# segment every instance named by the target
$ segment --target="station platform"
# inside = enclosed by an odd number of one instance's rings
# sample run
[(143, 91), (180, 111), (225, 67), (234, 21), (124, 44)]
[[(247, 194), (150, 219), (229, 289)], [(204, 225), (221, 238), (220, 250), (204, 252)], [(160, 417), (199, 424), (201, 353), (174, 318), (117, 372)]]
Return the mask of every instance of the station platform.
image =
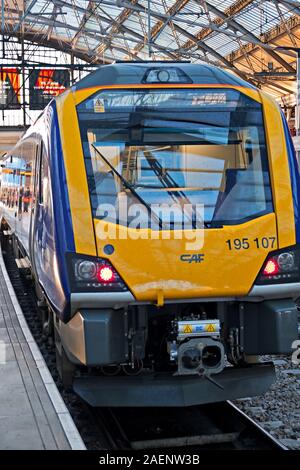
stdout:
[(20, 307), (6, 270), (0, 249), (0, 450), (84, 450), (85, 446), (81, 438), (70, 414), (55, 384), (36, 343), (28, 327)]

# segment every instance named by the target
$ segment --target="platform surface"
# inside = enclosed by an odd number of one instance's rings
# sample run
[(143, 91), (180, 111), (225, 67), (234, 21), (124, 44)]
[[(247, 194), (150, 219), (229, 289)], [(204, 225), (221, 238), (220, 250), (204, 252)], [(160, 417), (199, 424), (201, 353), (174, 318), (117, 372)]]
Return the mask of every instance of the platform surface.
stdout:
[(24, 449), (49, 450), (84, 449), (85, 447), (70, 415), (60, 395), (37, 346), (28, 328), (7, 274), (1, 252), (0, 253), (0, 450)]

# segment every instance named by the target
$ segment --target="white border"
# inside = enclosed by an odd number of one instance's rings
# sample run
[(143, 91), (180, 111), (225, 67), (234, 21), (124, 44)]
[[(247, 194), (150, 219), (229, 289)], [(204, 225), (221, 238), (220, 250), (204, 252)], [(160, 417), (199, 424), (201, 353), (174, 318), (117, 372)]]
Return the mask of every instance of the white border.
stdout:
[(0, 248), (0, 266), (2, 270), (7, 289), (11, 298), (13, 307), (16, 313), (19, 323), (32, 354), (41, 378), (58, 417), (67, 439), (72, 450), (86, 450), (86, 447), (64, 402), (59, 392), (40, 351), (28, 327), (27, 323), (20, 306), (7, 272), (3, 258), (2, 251)]

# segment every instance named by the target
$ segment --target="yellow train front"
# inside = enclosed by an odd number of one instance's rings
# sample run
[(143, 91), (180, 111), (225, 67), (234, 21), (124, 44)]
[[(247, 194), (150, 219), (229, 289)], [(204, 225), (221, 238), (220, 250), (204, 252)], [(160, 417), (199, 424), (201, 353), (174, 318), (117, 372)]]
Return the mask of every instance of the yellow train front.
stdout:
[[(57, 117), (55, 133), (62, 149), (49, 157), (50, 174), (53, 159), (58, 159), (64, 170), (62, 181), (66, 191), (61, 208), (66, 218), (54, 216), (54, 243), (66, 223), (74, 246), (57, 242), (61, 248), (53, 273), (54, 280), (62, 277), (64, 258), (67, 268), (67, 281), (59, 283), (66, 300), (62, 308), (56, 308), (45, 283), (40, 287), (54, 313), (54, 324), (59, 370), (66, 383), (72, 381), (75, 391), (94, 406), (186, 406), (264, 393), (275, 379), (272, 363), (258, 360), (261, 355), (290, 353), (297, 334), (297, 311), (295, 303), (300, 291), (300, 253), (299, 174), (295, 155), (286, 123), (279, 108), (272, 99), (247, 83), (224, 71), (209, 66), (184, 63), (121, 63), (101, 67), (55, 101)], [(43, 247), (32, 240), (29, 256), (32, 260)], [(59, 206), (59, 194), (50, 183), (54, 203)]]

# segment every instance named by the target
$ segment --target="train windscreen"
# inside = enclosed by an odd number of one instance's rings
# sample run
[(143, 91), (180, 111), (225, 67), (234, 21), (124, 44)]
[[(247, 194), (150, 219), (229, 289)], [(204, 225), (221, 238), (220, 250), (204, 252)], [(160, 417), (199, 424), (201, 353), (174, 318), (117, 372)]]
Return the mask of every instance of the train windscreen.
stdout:
[[(153, 88), (100, 90), (77, 106), (78, 116), (93, 214), (95, 218), (101, 218), (129, 226), (136, 213), (130, 208), (142, 206), (140, 220), (144, 220), (146, 226), (154, 214), (162, 225), (165, 221), (164, 208), (174, 206), (172, 223), (175, 228), (177, 221), (182, 221), (182, 213), (193, 219), (198, 207), (203, 207), (203, 221), (206, 227), (217, 227), (226, 224), (237, 224), (273, 211), (266, 144), (261, 104), (236, 90), (225, 88)], [(185, 212), (184, 206), (192, 207), (190, 212)]]

